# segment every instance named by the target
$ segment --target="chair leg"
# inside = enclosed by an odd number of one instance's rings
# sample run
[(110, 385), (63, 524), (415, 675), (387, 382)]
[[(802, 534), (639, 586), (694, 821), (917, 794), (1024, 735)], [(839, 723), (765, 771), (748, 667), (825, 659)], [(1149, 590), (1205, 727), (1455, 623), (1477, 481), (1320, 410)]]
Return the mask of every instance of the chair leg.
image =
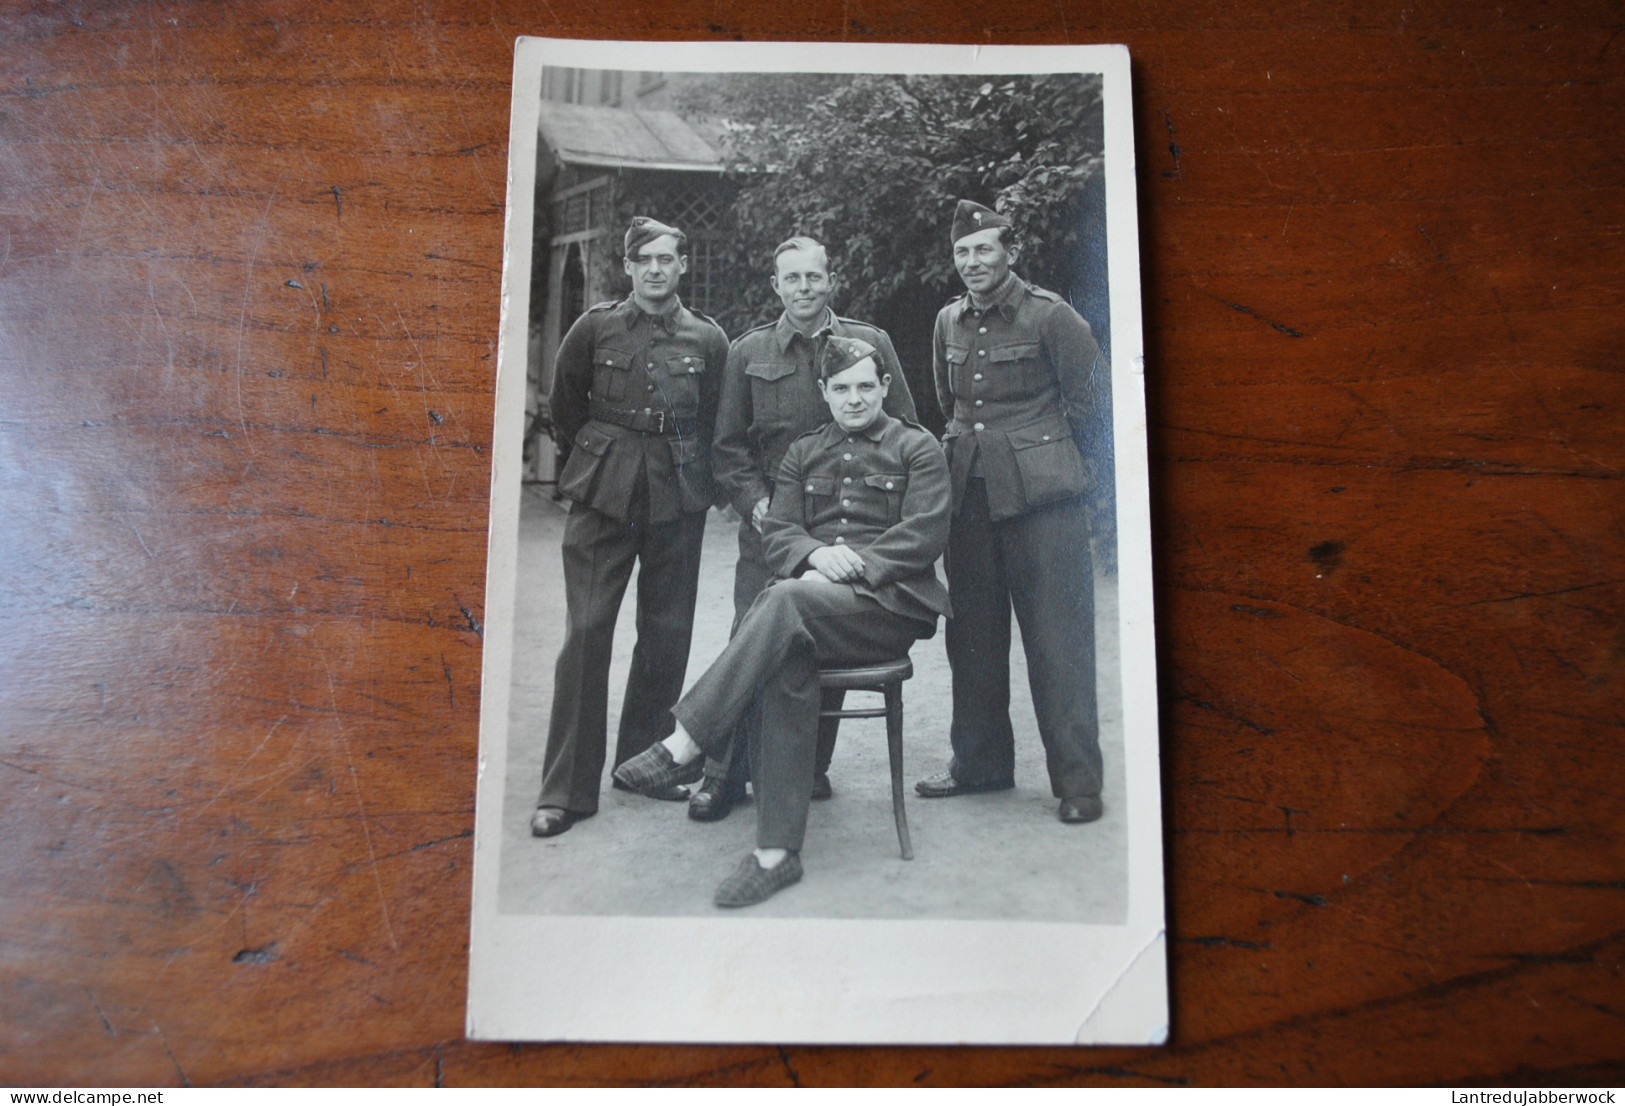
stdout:
[(895, 819), (903, 860), (913, 860), (913, 853), (904, 806), (903, 767), (903, 716), (902, 689), (900, 681), (885, 684), (884, 695), (886, 712), (888, 747), (892, 780), (892, 793)]

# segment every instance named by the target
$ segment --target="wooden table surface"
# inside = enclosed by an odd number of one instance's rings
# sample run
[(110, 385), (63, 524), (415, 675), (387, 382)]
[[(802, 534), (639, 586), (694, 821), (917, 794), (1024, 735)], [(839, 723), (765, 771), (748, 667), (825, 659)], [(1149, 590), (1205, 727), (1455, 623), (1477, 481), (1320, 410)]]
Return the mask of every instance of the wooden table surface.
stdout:
[[(477, 3), (15, 3), (0, 14), (0, 565), (4, 610), (0, 704), (0, 1082), (23, 1085), (673, 1083), (827, 1084), (1602, 1083), (1625, 1081), (1625, 522), (1625, 126), (1625, 16), (1617, 3), (1142, 3), (872, 0)], [(1173, 1040), (1164, 1050), (478, 1046), (462, 1040), (489, 463), (513, 38), (519, 35), (1130, 44), (1134, 59), (1165, 771)]]

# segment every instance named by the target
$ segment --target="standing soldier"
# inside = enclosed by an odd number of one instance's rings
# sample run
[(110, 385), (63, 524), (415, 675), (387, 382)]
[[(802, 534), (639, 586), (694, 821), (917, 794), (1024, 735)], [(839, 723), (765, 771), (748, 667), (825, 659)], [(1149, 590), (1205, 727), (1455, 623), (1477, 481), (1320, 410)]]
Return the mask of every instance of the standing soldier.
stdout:
[[(673, 731), (670, 709), (681, 693), (690, 644), (706, 511), (715, 497), (708, 456), (728, 338), (714, 322), (682, 306), (676, 288), (688, 265), (686, 238), (680, 230), (641, 216), (634, 219), (624, 238), (624, 268), (634, 287), (628, 299), (593, 306), (571, 326), (558, 352), (550, 405), (561, 441), (571, 443), (558, 491), (572, 502), (562, 545), (567, 611), (566, 637), (557, 662), (541, 793), (530, 827), (536, 837), (554, 836), (596, 812), (605, 757), (608, 679), (615, 622), (634, 564), (638, 561), (637, 638), (620, 720), (614, 764), (619, 765)], [(685, 798), (687, 792), (673, 787), (660, 797)]]
[(1092, 571), (1083, 493), (1089, 485), (1079, 439), (1091, 421), (1091, 376), (1107, 369), (1089, 326), (1061, 297), (1022, 281), (1009, 269), (1016, 255), (1011, 220), (979, 204), (961, 199), (951, 228), (953, 262), (968, 291), (939, 311), (934, 330), (934, 381), (943, 410), (949, 417), (945, 439), (952, 480), (953, 514), (946, 565), (954, 616), (947, 625), (946, 644), (953, 677), (952, 761), (948, 772), (917, 782), (916, 791), (930, 798), (1013, 788), (1014, 748), (1009, 709), (1010, 619), (1012, 604), (1021, 629), (1036, 717), (1061, 822), (1092, 822), (1100, 817), (1102, 773), (1096, 706)]
[[(745, 333), (731, 347), (724, 372), (714, 451), (716, 480), (741, 517), (734, 590), (735, 630), (757, 596), (775, 577), (763, 554), (761, 529), (781, 462), (793, 440), (830, 422), (830, 411), (820, 391), (818, 366), (830, 335), (860, 340), (876, 347), (879, 373), (891, 378), (883, 409), (892, 417), (915, 421), (917, 412), (889, 335), (877, 327), (835, 315), (827, 305), (836, 287), (824, 246), (810, 238), (797, 235), (776, 247), (771, 284), (785, 306), (777, 321)], [(690, 800), (689, 816), (702, 822), (724, 818), (744, 790), (747, 753), (759, 720), (748, 714), (724, 756), (707, 761), (705, 782)], [(821, 736), (815, 772), (814, 798), (827, 798), (831, 793), (827, 770), (833, 750), (835, 724), (829, 724)]]

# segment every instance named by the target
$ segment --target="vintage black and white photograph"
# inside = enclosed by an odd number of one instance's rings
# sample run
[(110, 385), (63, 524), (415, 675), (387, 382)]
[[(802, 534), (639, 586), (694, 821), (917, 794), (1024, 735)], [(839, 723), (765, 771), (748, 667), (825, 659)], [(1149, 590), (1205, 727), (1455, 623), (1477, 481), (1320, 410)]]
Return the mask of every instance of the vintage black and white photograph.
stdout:
[(594, 43), (522, 38), (516, 58), (485, 648), (469, 1028), (486, 1038), (1144, 1043), (1166, 1036), (1160, 831), (1141, 349), (1127, 53), (1121, 49)]

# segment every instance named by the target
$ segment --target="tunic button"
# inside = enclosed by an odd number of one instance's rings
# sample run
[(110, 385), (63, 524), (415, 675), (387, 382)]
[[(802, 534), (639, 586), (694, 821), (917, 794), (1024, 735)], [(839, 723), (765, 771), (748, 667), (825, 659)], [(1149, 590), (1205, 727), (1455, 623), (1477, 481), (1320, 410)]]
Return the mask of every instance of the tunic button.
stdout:
[(842, 499), (842, 507), (850, 507), (850, 499)]
[(885, 485), (886, 490), (892, 490), (894, 487), (894, 482), (888, 481)]
[(1045, 435), (1041, 436), (1043, 441), (1050, 441), (1050, 435)]
[(845, 538), (838, 536), (836, 539), (836, 544), (845, 544)]
[(984, 326), (979, 328), (978, 333), (983, 334), (987, 333), (987, 328)]
[(852, 460), (852, 454), (850, 453), (843, 454), (843, 459), (847, 461)]
[(852, 477), (843, 477), (843, 483), (848, 485), (852, 483)]
[(814, 485), (809, 483), (806, 487), (806, 491), (810, 493), (814, 491)]
[(985, 429), (985, 424), (980, 422), (974, 423), (973, 429), (977, 431), (981, 431)]
[(974, 401), (974, 407), (980, 407), (984, 405), (984, 400), (978, 399)]
[(984, 357), (988, 354), (986, 350), (979, 350), (977, 355)]
[(685, 364), (689, 364), (692, 362), (692, 358), (688, 357), (683, 358)]
[(652, 383), (646, 386), (646, 391), (651, 392), (655, 391), (655, 387)]
[(977, 381), (981, 381), (983, 378), (983, 374), (977, 373), (973, 375), (973, 380)]
[(844, 526), (849, 521), (845, 518), (840, 519), (840, 524)]

